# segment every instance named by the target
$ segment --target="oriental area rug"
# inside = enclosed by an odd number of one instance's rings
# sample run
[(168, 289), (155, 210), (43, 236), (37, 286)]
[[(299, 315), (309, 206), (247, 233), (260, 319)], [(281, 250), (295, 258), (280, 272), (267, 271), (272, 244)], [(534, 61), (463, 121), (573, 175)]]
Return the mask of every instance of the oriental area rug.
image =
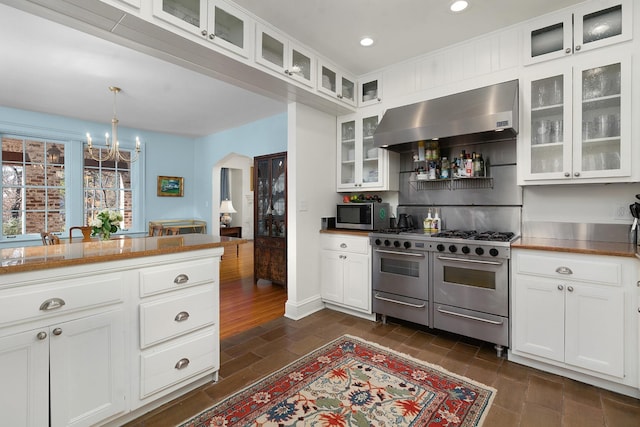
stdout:
[(225, 399), (211, 408), (181, 424), (180, 427), (244, 426), (268, 427), (305, 426), (330, 427), (407, 426), (481, 426), (496, 393), (495, 389), (446, 371), (442, 368), (363, 340), (345, 335), (299, 359), (278, 371)]

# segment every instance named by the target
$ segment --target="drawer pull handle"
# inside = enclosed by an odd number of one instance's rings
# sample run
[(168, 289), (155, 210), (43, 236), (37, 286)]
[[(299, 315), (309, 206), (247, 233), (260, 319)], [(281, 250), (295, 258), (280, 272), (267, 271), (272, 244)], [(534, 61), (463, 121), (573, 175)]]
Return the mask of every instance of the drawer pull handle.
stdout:
[(190, 362), (188, 358), (182, 358), (176, 363), (175, 368), (176, 369), (180, 370), (186, 368), (189, 364)]
[(502, 325), (504, 321), (496, 321), (488, 319), (484, 319), (479, 317), (454, 312), (447, 310), (442, 309), (437, 307), (437, 311), (444, 314), (460, 317), (471, 320), (478, 321), (491, 324), (494, 325)]
[(174, 283), (179, 285), (187, 283), (189, 280), (189, 279), (188, 275), (184, 274), (180, 274), (174, 278)]
[(571, 269), (567, 267), (561, 266), (562, 267), (558, 267), (555, 271), (560, 274), (566, 275), (570, 275), (574, 273), (572, 271)]
[(182, 311), (175, 316), (174, 320), (177, 322), (179, 322), (186, 321), (190, 316), (188, 312)]
[(52, 298), (45, 301), (40, 305), (39, 309), (42, 311), (47, 311), (56, 309), (60, 308), (66, 304), (64, 300), (60, 298)]
[(396, 300), (383, 297), (376, 293), (373, 298), (383, 301), (398, 304), (420, 309), (425, 307), (425, 304), (422, 304), (418, 305)]

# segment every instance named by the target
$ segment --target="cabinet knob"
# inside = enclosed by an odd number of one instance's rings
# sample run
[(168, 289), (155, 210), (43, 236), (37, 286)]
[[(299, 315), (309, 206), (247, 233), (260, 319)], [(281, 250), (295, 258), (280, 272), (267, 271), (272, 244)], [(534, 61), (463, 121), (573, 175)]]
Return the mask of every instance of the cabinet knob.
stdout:
[(558, 285), (557, 288), (558, 290), (562, 291), (564, 289), (563, 285)]
[(581, 45), (576, 45), (575, 47), (575, 51), (580, 51), (581, 49)]
[(565, 53), (568, 54), (572, 53), (571, 52), (571, 47), (570, 49), (569, 47), (565, 49)]
[(574, 290), (575, 289), (571, 286), (568, 286), (567, 290), (570, 292), (573, 292)]
[(182, 358), (176, 363), (175, 368), (176, 369), (180, 370), (187, 367), (188, 366), (190, 362), (188, 358)]
[(189, 280), (189, 279), (188, 275), (184, 274), (180, 274), (174, 278), (174, 283), (179, 285), (187, 283)]
[(209, 35), (209, 39), (213, 40), (216, 36), (214, 35), (216, 34), (212, 33), (210, 34)]
[(284, 73), (289, 76), (292, 76), (293, 74), (293, 72), (291, 72), (288, 70), (284, 70)]
[(174, 320), (177, 322), (179, 322), (186, 321), (190, 316), (188, 312), (182, 311), (175, 316)]
[(559, 266), (555, 271), (560, 274), (566, 275), (570, 275), (573, 274), (572, 270), (569, 268), (565, 266)]
[(347, 244), (345, 243), (341, 243), (340, 246), (340, 248), (347, 248)]
[(565, 172), (564, 175), (566, 177), (570, 177), (570, 173), (569, 172)]
[(344, 97), (340, 94), (339, 94), (336, 96), (340, 99), (341, 99)]
[(58, 336), (62, 334), (62, 329), (60, 328), (56, 328), (51, 332), (55, 335)]
[(47, 333), (43, 331), (42, 331), (37, 334), (37, 339), (39, 340), (43, 340), (47, 338)]
[(202, 30), (201, 32), (202, 36), (207, 36), (208, 33), (207, 30)]
[(45, 301), (40, 305), (39, 309), (42, 311), (47, 311), (56, 309), (60, 308), (66, 304), (64, 300), (60, 298), (52, 298)]
[(581, 176), (580, 175), (580, 172), (574, 172), (574, 176), (577, 177)]

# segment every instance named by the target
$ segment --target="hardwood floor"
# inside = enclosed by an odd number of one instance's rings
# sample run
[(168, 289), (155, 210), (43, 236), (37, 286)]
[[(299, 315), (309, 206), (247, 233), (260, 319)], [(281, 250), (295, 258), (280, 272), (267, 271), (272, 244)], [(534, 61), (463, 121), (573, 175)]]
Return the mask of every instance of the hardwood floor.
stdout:
[(255, 285), (253, 275), (253, 240), (245, 244), (239, 245), (237, 258), (233, 250), (227, 251), (229, 255), (224, 255), (220, 267), (220, 338), (224, 339), (283, 316), (287, 296), (286, 291), (282, 286), (272, 284), (261, 280)]
[(253, 285), (251, 254), (253, 250), (252, 244), (241, 245), (238, 259), (234, 254), (224, 258), (221, 265), (221, 322), (222, 328), (220, 381), (203, 386), (131, 422), (128, 427), (173, 427), (205, 410), (226, 397), (290, 363), (309, 352), (344, 334), (350, 334), (443, 367), (448, 370), (496, 388), (498, 392), (484, 424), (485, 427), (638, 427), (640, 423), (640, 400), (618, 394), (562, 377), (513, 363), (503, 358), (497, 358), (491, 344), (440, 331), (391, 321), (385, 325), (326, 309), (297, 321), (282, 316), (286, 293), (281, 286), (266, 284)]

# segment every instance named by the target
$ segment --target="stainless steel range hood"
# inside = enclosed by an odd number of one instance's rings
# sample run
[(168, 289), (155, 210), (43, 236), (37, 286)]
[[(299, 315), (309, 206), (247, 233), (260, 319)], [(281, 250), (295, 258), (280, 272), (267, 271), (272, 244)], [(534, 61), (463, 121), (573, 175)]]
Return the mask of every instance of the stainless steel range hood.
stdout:
[(518, 80), (506, 82), (387, 110), (374, 134), (374, 146), (397, 151), (410, 151), (417, 141), (435, 139), (448, 139), (459, 138), (468, 142), (478, 142), (513, 138), (518, 132)]

